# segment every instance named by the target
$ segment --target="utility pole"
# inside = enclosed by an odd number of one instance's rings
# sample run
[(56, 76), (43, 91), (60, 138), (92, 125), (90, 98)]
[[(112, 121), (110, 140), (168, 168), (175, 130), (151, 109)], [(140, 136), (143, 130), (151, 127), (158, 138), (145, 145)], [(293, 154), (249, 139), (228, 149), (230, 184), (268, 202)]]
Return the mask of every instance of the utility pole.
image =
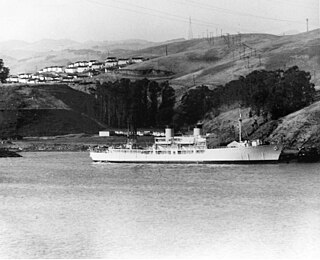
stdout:
[(308, 22), (308, 17), (306, 20), (307, 29), (307, 33), (309, 31)]
[(191, 17), (189, 17), (189, 27), (188, 38), (189, 40), (193, 39), (192, 24)]
[(167, 44), (165, 47), (166, 56), (168, 56)]
[(261, 66), (261, 54), (259, 54), (259, 66)]

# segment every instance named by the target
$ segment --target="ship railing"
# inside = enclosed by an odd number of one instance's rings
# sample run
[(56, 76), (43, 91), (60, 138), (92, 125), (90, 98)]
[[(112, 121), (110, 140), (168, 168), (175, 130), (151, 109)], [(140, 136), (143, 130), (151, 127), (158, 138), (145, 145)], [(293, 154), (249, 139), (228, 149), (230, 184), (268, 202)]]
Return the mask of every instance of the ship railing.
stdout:
[(111, 153), (127, 153), (129, 154), (134, 153), (145, 154), (149, 154), (153, 153), (153, 150), (149, 149), (145, 150), (147, 149), (109, 149), (108, 151)]
[(89, 147), (89, 151), (94, 152), (104, 152), (108, 151), (109, 147), (108, 149), (108, 146), (100, 146), (99, 145), (95, 146)]

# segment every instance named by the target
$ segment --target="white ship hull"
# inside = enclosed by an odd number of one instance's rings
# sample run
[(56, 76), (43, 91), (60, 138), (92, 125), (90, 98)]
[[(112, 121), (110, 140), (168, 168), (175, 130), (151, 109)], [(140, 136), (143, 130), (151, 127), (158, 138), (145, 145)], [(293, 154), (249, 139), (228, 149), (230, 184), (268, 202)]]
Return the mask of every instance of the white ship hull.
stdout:
[(209, 163), (223, 164), (228, 163), (242, 163), (246, 164), (253, 163), (267, 163), (278, 162), (282, 148), (275, 145), (260, 145), (262, 146), (238, 147), (231, 148), (223, 147), (225, 148), (206, 149), (200, 150), (196, 149), (192, 150), (172, 150), (168, 151), (127, 149), (109, 149), (105, 151), (91, 151), (90, 156), (94, 162), (129, 163)]

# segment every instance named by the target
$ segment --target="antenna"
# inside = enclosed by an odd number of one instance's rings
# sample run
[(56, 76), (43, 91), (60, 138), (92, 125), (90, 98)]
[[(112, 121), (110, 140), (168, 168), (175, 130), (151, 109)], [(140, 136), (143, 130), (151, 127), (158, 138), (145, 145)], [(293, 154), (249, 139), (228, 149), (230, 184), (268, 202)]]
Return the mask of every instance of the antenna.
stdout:
[(189, 17), (189, 25), (188, 38), (189, 40), (193, 39), (192, 24), (191, 17)]

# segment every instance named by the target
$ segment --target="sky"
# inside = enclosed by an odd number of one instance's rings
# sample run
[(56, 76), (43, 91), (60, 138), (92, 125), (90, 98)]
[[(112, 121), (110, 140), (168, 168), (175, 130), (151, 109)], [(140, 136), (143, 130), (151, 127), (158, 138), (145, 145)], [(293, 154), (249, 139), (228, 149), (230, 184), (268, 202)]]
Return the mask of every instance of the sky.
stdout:
[(152, 41), (162, 41), (180, 38), (189, 38), (190, 27), (194, 38), (210, 35), (214, 36), (223, 33), (256, 33), (287, 34), (307, 31), (307, 17), (309, 30), (319, 28), (319, 0), (175, 0), (0, 0), (1, 11), (0, 15), (1, 31), (0, 41), (13, 40), (21, 40), (32, 42), (44, 39), (70, 39), (81, 42), (88, 41), (110, 41), (130, 39), (142, 39)]

